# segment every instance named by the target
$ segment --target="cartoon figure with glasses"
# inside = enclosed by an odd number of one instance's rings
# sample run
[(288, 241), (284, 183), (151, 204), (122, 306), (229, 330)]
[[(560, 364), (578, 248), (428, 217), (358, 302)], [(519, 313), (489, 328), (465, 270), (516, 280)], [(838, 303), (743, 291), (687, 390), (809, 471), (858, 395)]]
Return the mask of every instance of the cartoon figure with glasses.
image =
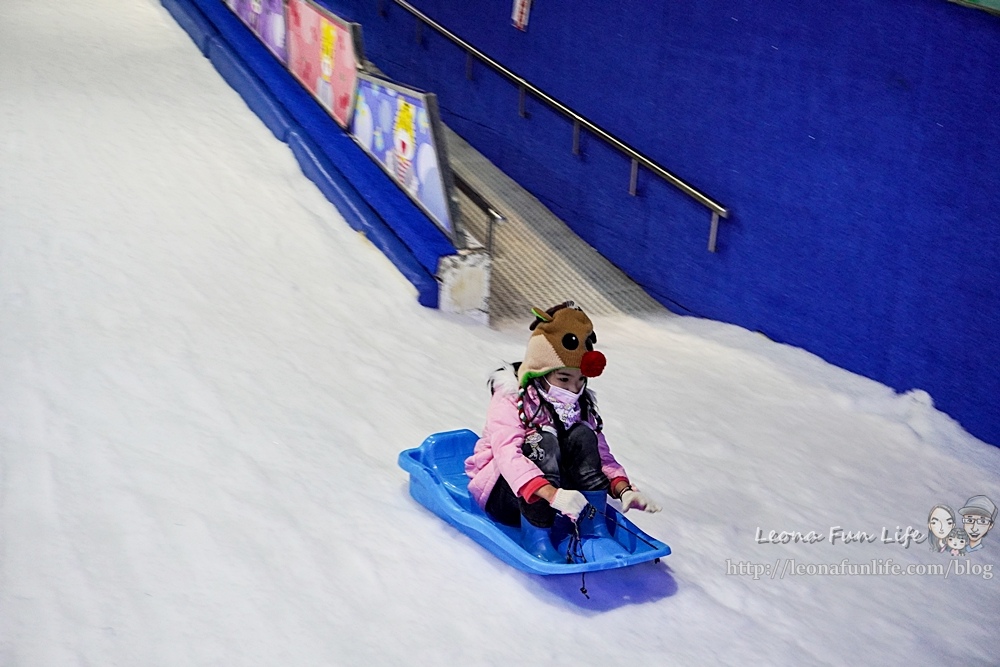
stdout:
[(968, 535), (969, 540), (964, 552), (969, 553), (982, 549), (982, 540), (993, 526), (997, 512), (997, 507), (987, 496), (979, 495), (970, 498), (958, 512), (962, 517), (962, 526)]

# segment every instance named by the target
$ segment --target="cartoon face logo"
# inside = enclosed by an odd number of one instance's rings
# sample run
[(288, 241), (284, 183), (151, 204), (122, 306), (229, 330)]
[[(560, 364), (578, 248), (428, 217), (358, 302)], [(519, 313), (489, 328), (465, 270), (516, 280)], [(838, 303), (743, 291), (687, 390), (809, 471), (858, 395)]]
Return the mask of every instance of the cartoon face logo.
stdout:
[(969, 498), (956, 514), (946, 505), (934, 505), (928, 516), (928, 526), (932, 550), (940, 552), (948, 550), (954, 555), (958, 552), (963, 553), (970, 553), (981, 549), (983, 540), (994, 525), (997, 513), (997, 506), (987, 497), (982, 494)]
[(262, 0), (250, 0), (250, 4), (252, 12), (259, 15), (262, 11)]
[(961, 528), (956, 526), (949, 534), (946, 539), (946, 545), (948, 550), (954, 555), (965, 554), (965, 548), (969, 542), (968, 534)]
[(962, 517), (963, 527), (968, 534), (970, 551), (981, 548), (981, 542), (993, 526), (997, 513), (997, 506), (985, 495), (972, 496), (959, 511)]
[(963, 527), (971, 539), (978, 541), (982, 539), (992, 526), (992, 522), (989, 517), (978, 515), (967, 515), (963, 517)]
[(948, 506), (942, 505), (935, 505), (930, 512), (928, 519), (928, 528), (931, 535), (939, 540), (944, 540), (955, 526), (954, 512)]

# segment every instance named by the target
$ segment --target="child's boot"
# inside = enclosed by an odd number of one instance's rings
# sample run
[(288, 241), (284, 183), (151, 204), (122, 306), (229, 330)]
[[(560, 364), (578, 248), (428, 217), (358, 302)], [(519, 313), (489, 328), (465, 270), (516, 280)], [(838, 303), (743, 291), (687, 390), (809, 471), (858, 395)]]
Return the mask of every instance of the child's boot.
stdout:
[(551, 540), (551, 527), (546, 528), (534, 526), (522, 515), (521, 520), (521, 546), (533, 556), (544, 561), (555, 562), (565, 562), (565, 558), (554, 547)]
[(606, 491), (582, 491), (590, 506), (579, 519), (577, 523), (584, 556), (589, 560), (595, 560), (622, 555), (627, 555), (628, 551), (616, 540), (612, 536), (608, 530), (606, 518), (607, 506), (607, 494)]
[(607, 507), (607, 491), (600, 491), (585, 491), (581, 492), (587, 500), (592, 509), (585, 510), (584, 514), (577, 522), (581, 538), (602, 538), (613, 539), (607, 527), (606, 517)]

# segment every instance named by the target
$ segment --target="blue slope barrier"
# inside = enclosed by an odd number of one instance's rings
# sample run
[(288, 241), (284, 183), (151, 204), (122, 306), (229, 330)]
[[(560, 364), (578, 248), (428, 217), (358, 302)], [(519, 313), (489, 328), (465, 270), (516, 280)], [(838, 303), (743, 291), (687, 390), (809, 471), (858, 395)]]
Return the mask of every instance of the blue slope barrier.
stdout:
[(208, 41), (208, 50), (206, 55), (219, 73), (241, 96), (247, 104), (280, 141), (286, 141), (294, 122), (283, 105), (276, 101), (261, 81), (253, 74), (220, 36), (214, 34)]
[(185, 0), (161, 0), (162, 5), (188, 34), (198, 47), (202, 54), (207, 54), (209, 40), (217, 34), (214, 27), (201, 12), (195, 9)]
[(225, 80), (234, 88), (277, 138), (289, 144), (304, 173), (339, 210), (353, 229), (363, 232), (416, 288), (420, 305), (438, 307), (438, 284), (435, 276), (440, 258), (457, 253), (450, 241), (333, 120), (244, 24), (219, 0), (162, 0), (163, 5), (210, 60)]

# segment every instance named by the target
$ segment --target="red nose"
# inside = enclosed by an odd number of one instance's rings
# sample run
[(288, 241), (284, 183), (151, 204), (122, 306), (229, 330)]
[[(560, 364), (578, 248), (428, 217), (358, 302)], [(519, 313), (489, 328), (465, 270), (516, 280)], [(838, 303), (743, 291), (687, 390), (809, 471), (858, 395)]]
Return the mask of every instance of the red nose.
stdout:
[(606, 359), (602, 352), (594, 350), (585, 353), (582, 358), (580, 368), (581, 373), (586, 377), (596, 377), (602, 374), (606, 365)]

